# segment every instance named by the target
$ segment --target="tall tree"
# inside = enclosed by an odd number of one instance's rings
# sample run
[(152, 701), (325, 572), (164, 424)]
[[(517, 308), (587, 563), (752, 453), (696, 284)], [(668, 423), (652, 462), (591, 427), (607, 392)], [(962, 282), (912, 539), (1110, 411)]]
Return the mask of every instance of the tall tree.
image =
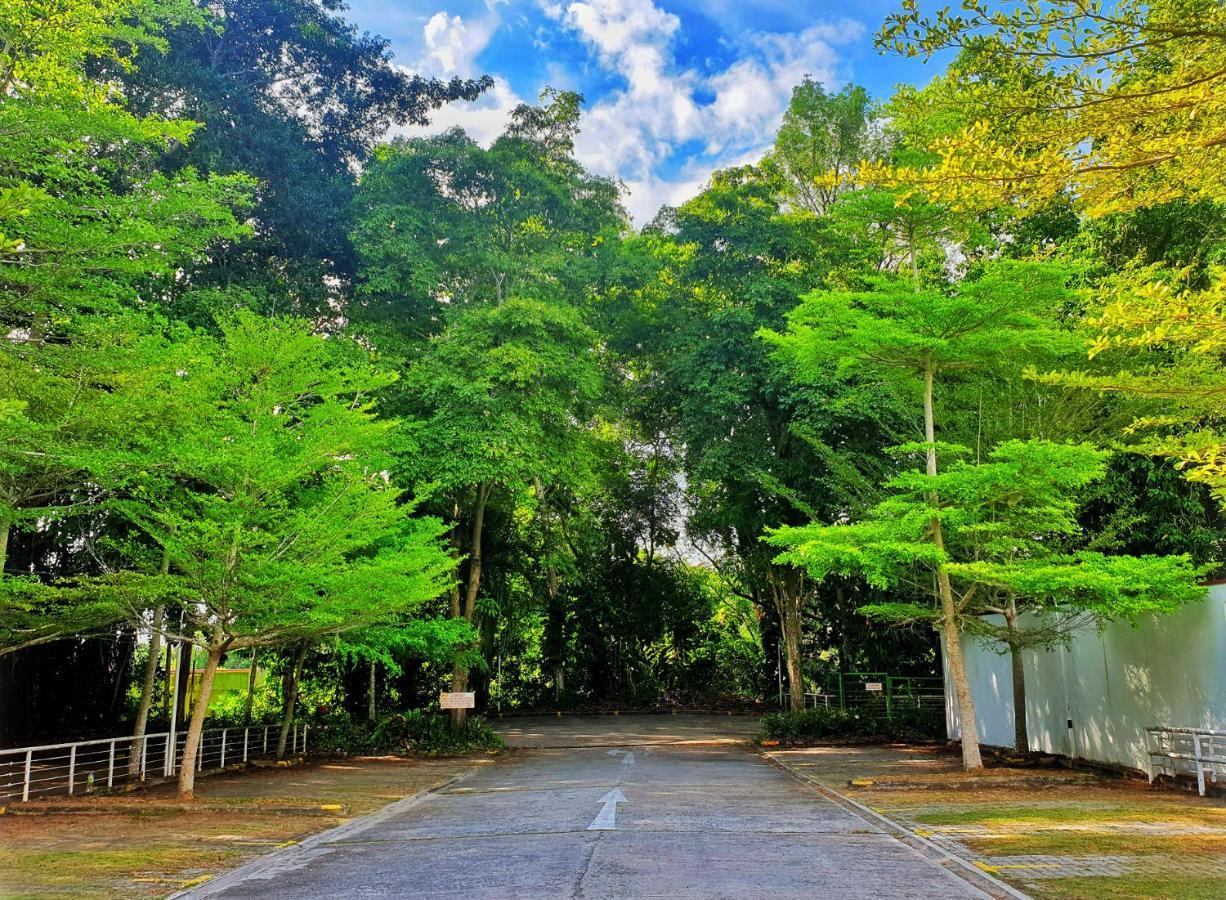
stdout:
[[(134, 116), (117, 93), (87, 76), (86, 60), (103, 57), (126, 69), (163, 46), (156, 29), (184, 13), (178, 3), (48, 1), (0, 9), (0, 72), (5, 80), (5, 97), (0, 106), (0, 232), (0, 324), (0, 404), (4, 445), (0, 453), (0, 559), (8, 562), (10, 537), (70, 516), (93, 515), (106, 488), (103, 457), (114, 456), (160, 418), (144, 372), (161, 354), (158, 320), (147, 311), (173, 287), (181, 270), (204, 260), (215, 241), (238, 240), (245, 232), (232, 211), (243, 204), (251, 186), (241, 177), (203, 179), (189, 171), (170, 177), (155, 172), (152, 161), (169, 143), (189, 140), (193, 124), (179, 119)], [(44, 565), (33, 565), (34, 574), (0, 580), (0, 603), (6, 606), (0, 646), (8, 650), (91, 630), (119, 615), (111, 604), (75, 591), (57, 593), (49, 584)]]
[(794, 90), (772, 150), (763, 161), (762, 168), (768, 175), (779, 175), (783, 181), (783, 199), (791, 206), (821, 216), (829, 213), (834, 202), (845, 187), (849, 176), (863, 159), (877, 157), (884, 146), (884, 140), (873, 135), (874, 119), (867, 90), (850, 84), (837, 93), (828, 94), (818, 81), (807, 76)]
[[(322, 635), (391, 622), (443, 591), (453, 564), (437, 541), (444, 528), (435, 520), (414, 518), (388, 477), (385, 445), (391, 423), (374, 420), (371, 394), (387, 385), (388, 377), (373, 370), (358, 347), (346, 341), (318, 337), (300, 320), (264, 320), (247, 312), (224, 321), (219, 341), (196, 337), (171, 374), (193, 399), (198, 418), (176, 442), (171, 460), (150, 461), (150, 470), (169, 469), (184, 487), (173, 496), (137, 494), (120, 507), (166, 551), (170, 564), (165, 589), (182, 603), (190, 627), (208, 654), (187, 737), (183, 759), (194, 760), (209, 707), (213, 678), (224, 652), (269, 645), (306, 644)], [(194, 784), (194, 766), (181, 768), (179, 794), (190, 798)]]
[(883, 460), (877, 449), (886, 443), (893, 411), (888, 403), (874, 406), (871, 390), (849, 392), (833, 370), (819, 390), (801, 390), (755, 335), (760, 328), (780, 328), (800, 296), (818, 286), (842, 260), (843, 243), (828, 219), (783, 211), (776, 181), (748, 167), (716, 173), (705, 192), (659, 219), (656, 228), (629, 249), (642, 254), (608, 290), (610, 301), (629, 308), (613, 346), (626, 354), (626, 367), (648, 398), (643, 403), (648, 422), (663, 430), (683, 457), (688, 506), (687, 533), (705, 547), (720, 570), (780, 624), (793, 708), (803, 708), (805, 689), (802, 654), (804, 619), (821, 601), (801, 568), (772, 562), (773, 553), (759, 539), (767, 525), (798, 524), (816, 516), (835, 520), (858, 502), (857, 489), (872, 484)]
[[(582, 425), (589, 420), (602, 383), (595, 348), (595, 336), (575, 310), (541, 301), (512, 298), (497, 306), (479, 306), (459, 311), (445, 330), (430, 341), (421, 358), (406, 371), (399, 405), (417, 412), (403, 427), (402, 470), (409, 481), (425, 484), (449, 499), (453, 508), (453, 542), (468, 557), (465, 583), (453, 590), (452, 615), (474, 623), (484, 568), (485, 521), (489, 503), (497, 490), (524, 491), (537, 482), (551, 483), (562, 471), (584, 467)], [(453, 670), (452, 691), (464, 691), (468, 685), (468, 665), (461, 659)]]
[(968, 371), (1006, 364), (1017, 370), (1023, 363), (1075, 343), (1075, 336), (1052, 326), (1058, 307), (1068, 300), (1064, 272), (1040, 265), (1000, 263), (978, 281), (961, 283), (950, 294), (935, 290), (910, 290), (886, 283), (878, 291), (815, 293), (790, 316), (790, 333), (772, 338), (782, 347), (803, 379), (806, 371), (817, 374), (833, 359), (843, 368), (901, 377), (900, 388), (914, 398), (923, 416), (922, 443), (930, 492), (926, 538), (932, 549), (923, 561), (931, 566), (940, 610), (939, 620), (963, 730), (963, 761), (968, 770), (982, 767), (974, 716), (974, 708), (960, 643), (960, 616), (966, 597), (956, 597), (946, 562), (945, 530), (948, 525), (937, 512), (941, 502), (938, 482), (937, 381)]
[[(134, 111), (183, 117), (201, 123), (193, 142), (174, 145), (161, 163), (166, 172), (188, 168), (216, 174), (246, 173), (259, 181), (258, 203), (252, 211), (253, 239), (220, 248), (194, 274), (196, 283), (247, 287), (247, 301), (274, 312), (326, 317), (345, 301), (354, 268), (349, 215), (357, 172), (393, 125), (426, 125), (432, 112), (450, 101), (474, 99), (493, 82), (487, 77), (441, 81), (412, 74), (394, 63), (387, 39), (363, 33), (344, 18), (344, 0), (182, 0), (198, 14), (167, 29), (161, 53), (149, 55), (136, 70), (99, 66), (101, 78), (119, 76)], [(178, 305), (183, 315), (207, 319), (208, 312), (185, 300)]]

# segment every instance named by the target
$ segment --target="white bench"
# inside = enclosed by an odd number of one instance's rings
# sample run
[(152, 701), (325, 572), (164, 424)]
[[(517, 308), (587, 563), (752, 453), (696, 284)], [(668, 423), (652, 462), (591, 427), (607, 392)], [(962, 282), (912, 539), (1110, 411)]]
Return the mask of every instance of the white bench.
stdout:
[(1147, 774), (1151, 783), (1160, 774), (1175, 776), (1182, 774), (1195, 775), (1200, 795), (1204, 796), (1206, 789), (1206, 775), (1215, 785), (1220, 777), (1226, 779), (1226, 731), (1205, 729), (1164, 727), (1154, 726), (1146, 729), (1146, 748), (1149, 762)]

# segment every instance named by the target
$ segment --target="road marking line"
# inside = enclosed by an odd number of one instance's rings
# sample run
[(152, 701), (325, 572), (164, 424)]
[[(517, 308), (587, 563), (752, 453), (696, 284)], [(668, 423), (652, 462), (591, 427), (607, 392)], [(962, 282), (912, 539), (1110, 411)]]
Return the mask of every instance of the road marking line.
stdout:
[(615, 830), (616, 804), (620, 802), (629, 802), (619, 788), (615, 788), (598, 800), (604, 805), (586, 830)]

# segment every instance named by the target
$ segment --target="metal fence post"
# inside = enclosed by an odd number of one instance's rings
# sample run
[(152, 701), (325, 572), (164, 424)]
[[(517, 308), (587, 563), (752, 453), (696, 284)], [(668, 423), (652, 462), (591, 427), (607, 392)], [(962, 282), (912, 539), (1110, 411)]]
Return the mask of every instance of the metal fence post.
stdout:
[(308, 723), (303, 723), (303, 729), (302, 746), (301, 751), (305, 756), (306, 750), (307, 732), (309, 727)]
[(113, 786), (113, 780), (115, 756), (115, 741), (111, 740), (109, 747), (108, 763), (107, 786), (109, 788)]
[(838, 675), (839, 699), (839, 704), (840, 710), (846, 710), (845, 692), (844, 681), (844, 676), (841, 671)]
[(892, 719), (893, 699), (894, 682), (892, 677), (888, 673), (885, 678), (885, 689), (886, 715), (887, 719)]
[(1200, 796), (1205, 796), (1205, 775), (1202, 757), (1202, 750), (1200, 734), (1195, 732), (1193, 734), (1193, 749), (1196, 768), (1198, 791)]
[(176, 749), (173, 744), (174, 738), (173, 730), (166, 734), (166, 747), (164, 763), (164, 777), (168, 778), (174, 775), (175, 768), (175, 763)]
[(197, 753), (196, 766), (196, 771), (203, 771), (205, 735), (202, 729), (200, 736)]
[(141, 782), (145, 781), (148, 767), (148, 733), (142, 736), (142, 741), (139, 773)]
[(248, 749), (249, 727), (245, 727), (243, 733), (243, 755), (242, 759), (245, 764), (248, 760)]
[(24, 770), (23, 791), (22, 798), (23, 802), (29, 800), (29, 795), (32, 767), (32, 750), (28, 750), (26, 754)]
[(225, 767), (225, 755), (226, 747), (227, 729), (223, 728), (221, 734), (220, 757), (219, 768), (224, 769)]
[(298, 727), (295, 723), (291, 728), (292, 734), (292, 747), (291, 754), (296, 756), (297, 750), (297, 745)]
[(263, 730), (263, 753), (266, 754), (268, 747), (268, 726), (266, 725)]
[(70, 747), (68, 791), (69, 795), (73, 795), (75, 790), (75, 783), (76, 753), (77, 747), (75, 744)]

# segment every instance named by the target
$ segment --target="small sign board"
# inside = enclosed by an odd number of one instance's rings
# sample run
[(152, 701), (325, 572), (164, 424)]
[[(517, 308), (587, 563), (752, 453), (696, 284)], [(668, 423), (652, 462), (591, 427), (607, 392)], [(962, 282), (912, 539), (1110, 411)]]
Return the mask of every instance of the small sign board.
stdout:
[(475, 692), (440, 692), (440, 709), (470, 709), (475, 707)]
[(883, 684), (880, 682), (866, 682), (864, 686), (866, 691), (871, 692), (879, 692), (883, 691)]

